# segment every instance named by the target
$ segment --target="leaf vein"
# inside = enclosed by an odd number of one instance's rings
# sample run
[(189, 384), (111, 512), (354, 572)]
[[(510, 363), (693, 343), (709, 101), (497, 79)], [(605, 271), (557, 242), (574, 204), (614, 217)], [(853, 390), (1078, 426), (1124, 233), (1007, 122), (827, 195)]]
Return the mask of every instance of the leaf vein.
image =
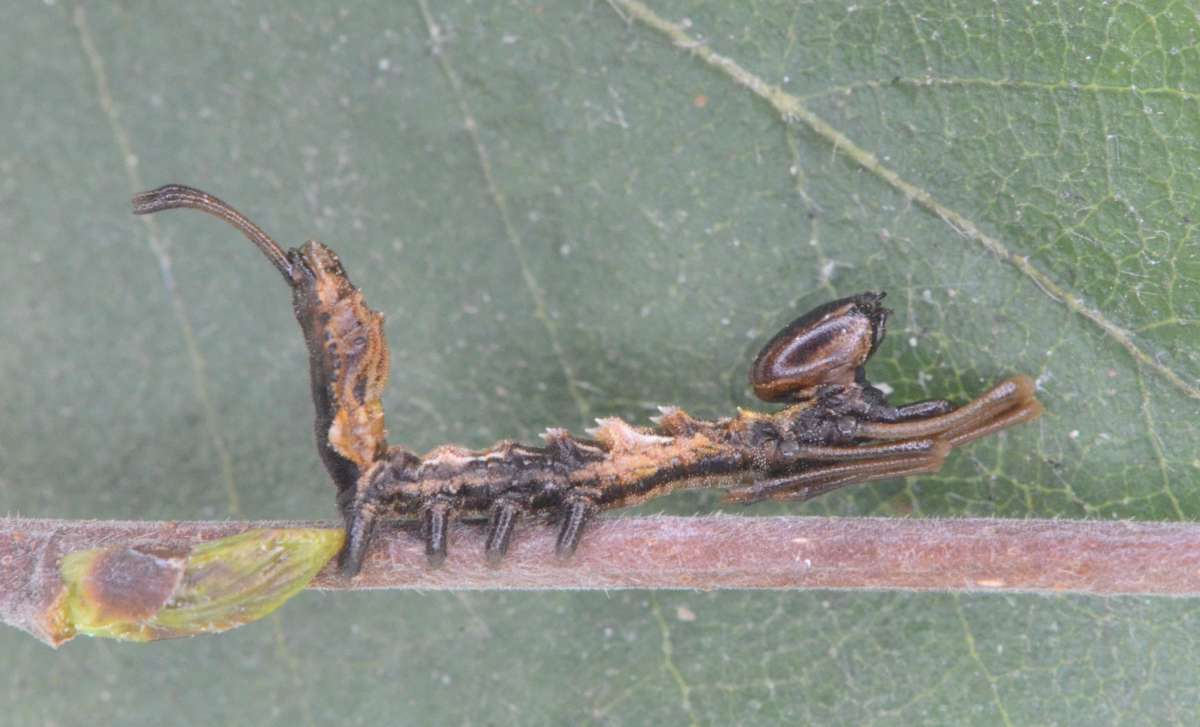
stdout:
[(631, 16), (671, 39), (676, 46), (688, 50), (694, 55), (767, 101), (786, 122), (799, 122), (862, 168), (878, 177), (921, 207), (944, 221), (962, 236), (975, 241), (1002, 261), (1006, 262), (1028, 278), (1051, 299), (1062, 304), (1074, 313), (1090, 321), (1126, 350), (1136, 362), (1160, 375), (1190, 398), (1200, 400), (1200, 385), (1186, 380), (1176, 371), (1156, 359), (1136, 344), (1132, 333), (1087, 304), (1033, 265), (1028, 256), (1012, 252), (999, 239), (984, 232), (966, 216), (942, 204), (927, 190), (918, 186), (881, 162), (875, 154), (863, 148), (804, 105), (801, 98), (767, 82), (744, 68), (730, 58), (718, 54), (703, 41), (694, 38), (681, 26), (665, 19), (637, 0), (611, 0)]

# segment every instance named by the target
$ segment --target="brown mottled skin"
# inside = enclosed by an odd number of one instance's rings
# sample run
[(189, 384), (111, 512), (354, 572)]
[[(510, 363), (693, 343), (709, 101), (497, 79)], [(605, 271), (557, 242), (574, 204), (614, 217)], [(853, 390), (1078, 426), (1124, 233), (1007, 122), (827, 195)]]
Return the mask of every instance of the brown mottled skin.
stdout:
[(597, 511), (633, 505), (682, 488), (725, 487), (730, 501), (803, 500), (849, 484), (939, 470), (949, 449), (1039, 415), (1033, 381), (1021, 375), (1005, 380), (963, 407), (935, 399), (897, 407), (865, 379), (864, 365), (883, 339), (888, 311), (880, 305), (884, 293), (864, 293), (824, 304), (789, 324), (764, 347), (751, 368), (750, 381), (760, 399), (788, 404), (773, 415), (746, 411), (712, 422), (696, 420), (676, 408), (664, 408), (654, 428), (636, 427), (616, 418), (600, 419), (585, 440), (560, 429), (546, 430), (543, 447), (505, 441), (478, 452), (447, 444), (420, 456), (397, 446), (387, 447), (381, 396), (387, 380), (388, 356), (381, 314), (369, 308), (330, 249), (315, 241), (286, 252), (244, 216), (215, 197), (183, 185), (169, 185), (134, 197), (137, 215), (186, 206), (211, 213), (234, 225), (259, 247), (293, 288), (295, 312), (308, 346), (319, 453), (335, 484), (348, 535), (340, 566), (346, 575), (356, 575), (368, 551), (374, 524), (379, 517), (421, 517), (429, 560), (435, 566), (445, 558), (448, 518), (475, 515), (490, 518), (486, 549), (488, 560), (496, 563), (508, 549), (514, 525), (522, 514), (549, 514), (559, 519), (558, 556), (571, 556), (587, 522)]
[(302, 249), (289, 251), (288, 259), (292, 264), (293, 306), (309, 349), (312, 394), (316, 410), (315, 430), (321, 458), (339, 490), (339, 502), (351, 496), (361, 475), (375, 464), (387, 451), (386, 432), (381, 397), (387, 381), (389, 356), (383, 329), (383, 315), (367, 307), (360, 292), (350, 282), (334, 252), (320, 243), (309, 240)]

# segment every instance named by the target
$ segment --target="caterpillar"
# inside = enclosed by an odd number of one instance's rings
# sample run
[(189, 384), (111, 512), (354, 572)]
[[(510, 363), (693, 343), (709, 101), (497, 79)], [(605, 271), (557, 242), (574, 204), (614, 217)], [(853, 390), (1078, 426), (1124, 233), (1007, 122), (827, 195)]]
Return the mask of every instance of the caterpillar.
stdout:
[(430, 565), (436, 567), (446, 558), (448, 523), (455, 517), (487, 517), (485, 558), (497, 565), (510, 547), (515, 526), (522, 517), (546, 515), (558, 521), (557, 557), (568, 558), (576, 551), (587, 523), (600, 511), (629, 506), (681, 489), (721, 487), (728, 501), (805, 500), (847, 485), (940, 470), (950, 449), (1041, 415), (1033, 380), (1023, 374), (1006, 379), (963, 406), (933, 399), (895, 407), (866, 379), (865, 366), (884, 338), (889, 310), (881, 305), (885, 293), (865, 292), (823, 304), (792, 322), (767, 343), (750, 367), (750, 383), (759, 399), (784, 405), (773, 414), (745, 411), (713, 421), (697, 420), (676, 407), (663, 407), (651, 427), (636, 426), (614, 417), (600, 419), (582, 438), (558, 428), (547, 429), (539, 447), (504, 440), (483, 451), (443, 444), (422, 456), (387, 442), (381, 395), (386, 385), (389, 361), (382, 314), (369, 308), (332, 250), (315, 240), (286, 251), (255, 224), (216, 196), (175, 183), (133, 197), (135, 215), (177, 208), (195, 208), (229, 222), (259, 248), (293, 290), (293, 308), (307, 344), (319, 455), (335, 486), (347, 536), (338, 564), (345, 576), (357, 575), (369, 552), (373, 530), (379, 518), (418, 517)]

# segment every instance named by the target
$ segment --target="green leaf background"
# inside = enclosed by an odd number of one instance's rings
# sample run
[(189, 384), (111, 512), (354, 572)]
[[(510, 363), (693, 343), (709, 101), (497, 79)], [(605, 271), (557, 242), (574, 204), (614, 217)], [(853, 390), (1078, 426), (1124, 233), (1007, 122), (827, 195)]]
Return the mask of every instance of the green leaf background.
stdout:
[[(130, 192), (168, 182), (187, 182), (223, 196), (288, 245), (313, 237), (334, 246), (373, 306), (385, 312), (394, 365), (386, 402), (392, 439), (420, 451), (449, 440), (475, 446), (615, 414), (642, 422), (662, 402), (709, 417), (754, 404), (743, 379), (750, 358), (771, 333), (808, 307), (836, 296), (883, 288), (897, 314), (870, 372), (902, 401), (933, 396), (964, 400), (1014, 372), (1037, 376), (1048, 412), (1040, 421), (955, 453), (942, 474), (848, 490), (808, 504), (738, 511), (850, 515), (1193, 519), (1200, 513), (1200, 203), (1200, 19), (1188, 3), (728, 3), (655, 1), (653, 10), (689, 36), (682, 45), (625, 3), (106, 4), (11, 3), (0, 14), (0, 508), (27, 516), (89, 518), (331, 518), (334, 500), (312, 446), (305, 352), (280, 279), (235, 231), (194, 212), (138, 220), (128, 213)], [(8, 724), (438, 724), (1195, 724), (1199, 613), (1193, 600), (919, 594), (621, 592), (542, 594), (305, 593), (268, 620), (223, 636), (138, 646), (80, 639), (54, 653), (18, 631), (0, 631), (0, 697)], [(715, 493), (682, 493), (642, 509), (687, 514), (718, 509)], [(752, 92), (755, 80), (776, 89), (772, 101)]]

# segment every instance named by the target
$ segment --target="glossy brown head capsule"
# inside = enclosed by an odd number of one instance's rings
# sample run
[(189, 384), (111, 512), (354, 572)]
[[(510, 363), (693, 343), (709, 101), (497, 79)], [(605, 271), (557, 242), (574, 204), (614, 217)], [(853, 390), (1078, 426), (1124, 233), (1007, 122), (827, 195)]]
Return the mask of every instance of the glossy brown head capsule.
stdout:
[(798, 401), (811, 398), (819, 385), (847, 385), (863, 380), (862, 367), (878, 346), (885, 334), (885, 321), (890, 311), (879, 304), (885, 294), (867, 292), (822, 305), (795, 320), (772, 339), (758, 355), (751, 369), (750, 378), (755, 394), (764, 401)]

